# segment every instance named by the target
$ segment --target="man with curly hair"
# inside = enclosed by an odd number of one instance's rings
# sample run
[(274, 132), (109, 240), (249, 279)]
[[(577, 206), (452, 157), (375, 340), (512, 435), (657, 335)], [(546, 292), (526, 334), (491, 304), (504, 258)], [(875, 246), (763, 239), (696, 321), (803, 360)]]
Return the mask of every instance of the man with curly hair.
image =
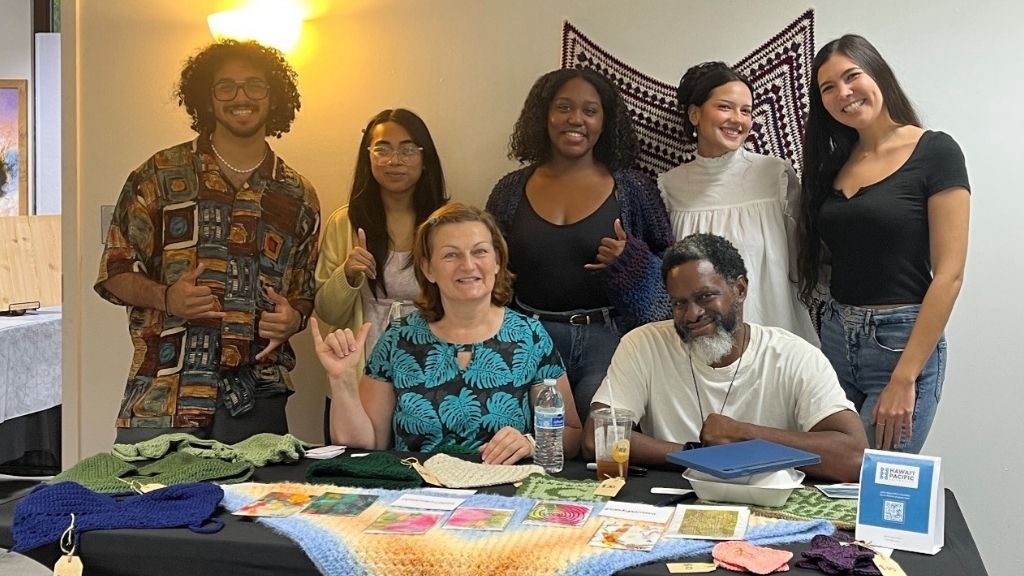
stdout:
[[(838, 481), (856, 481), (867, 440), (852, 403), (845, 396), (834, 370), (822, 352), (801, 338), (781, 328), (763, 326), (743, 321), (743, 305), (748, 293), (747, 270), (737, 249), (725, 238), (711, 234), (690, 234), (664, 253), (661, 275), (672, 303), (673, 319), (644, 325), (625, 335), (616, 351), (604, 381), (594, 397), (592, 409), (612, 405), (630, 410), (640, 430), (632, 435), (630, 460), (642, 464), (665, 464), (667, 454), (696, 444), (713, 445), (761, 438), (820, 454), (821, 463), (804, 469), (811, 476)], [(589, 418), (584, 429), (584, 455), (594, 457), (594, 422)]]
[(305, 328), (312, 306), (320, 220), (318, 199), (312, 185), (272, 151), (265, 139), (288, 132), (300, 104), (295, 73), (279, 51), (254, 43), (227, 40), (209, 45), (185, 62), (175, 94), (188, 113), (198, 138), (158, 152), (129, 175), (118, 200), (94, 288), (103, 298), (128, 308), (134, 355), (125, 392), (116, 422), (118, 443), (136, 443), (169, 432), (185, 432), (231, 444), (260, 432), (287, 433), (285, 406), (292, 389), (289, 373), (296, 363), (288, 338)]

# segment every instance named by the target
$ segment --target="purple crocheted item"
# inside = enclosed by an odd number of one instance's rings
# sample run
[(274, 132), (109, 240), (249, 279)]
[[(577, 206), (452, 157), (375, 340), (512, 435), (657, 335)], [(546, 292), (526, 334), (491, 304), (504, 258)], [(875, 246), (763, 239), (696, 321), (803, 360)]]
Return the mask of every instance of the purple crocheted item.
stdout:
[(796, 562), (796, 566), (803, 568), (815, 569), (829, 575), (881, 576), (873, 561), (875, 551), (855, 545), (845, 545), (839, 540), (831, 536), (823, 535), (818, 535), (812, 538), (810, 548), (802, 553), (802, 559)]
[(56, 484), (41, 486), (19, 501), (16, 507), (13, 525), (14, 550), (20, 552), (58, 541), (71, 523), (71, 513), (75, 515), (75, 541), (82, 532), (105, 529), (187, 527), (195, 532), (210, 533), (219, 531), (224, 525), (220, 520), (212, 518), (223, 496), (223, 490), (217, 485), (206, 483), (179, 484), (118, 500), (106, 495), (96, 493), (74, 482), (61, 482)]

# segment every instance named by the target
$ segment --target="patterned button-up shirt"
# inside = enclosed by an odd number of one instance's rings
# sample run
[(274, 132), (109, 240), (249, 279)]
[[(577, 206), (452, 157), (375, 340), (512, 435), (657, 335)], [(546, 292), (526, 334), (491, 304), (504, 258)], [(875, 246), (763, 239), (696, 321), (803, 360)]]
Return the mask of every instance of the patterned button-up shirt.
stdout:
[(209, 424), (216, 407), (219, 381), (229, 375), (241, 375), (255, 381), (257, 393), (285, 393), (292, 388), (288, 373), (296, 362), (291, 348), (286, 342), (258, 364), (254, 356), (269, 343), (257, 334), (261, 313), (275, 310), (265, 291), (270, 286), (292, 303), (312, 302), (320, 220), (318, 199), (312, 185), (272, 152), (238, 191), (223, 176), (210, 147), (209, 137), (205, 135), (159, 152), (130, 174), (118, 199), (94, 289), (104, 298), (116, 304), (125, 304), (102, 286), (107, 279), (125, 272), (138, 272), (169, 286), (202, 263), (206, 267), (196, 284), (209, 286), (227, 315), (222, 319), (184, 320), (154, 309), (129, 305), (129, 330), (135, 351), (117, 422), (117, 427), (201, 427)]

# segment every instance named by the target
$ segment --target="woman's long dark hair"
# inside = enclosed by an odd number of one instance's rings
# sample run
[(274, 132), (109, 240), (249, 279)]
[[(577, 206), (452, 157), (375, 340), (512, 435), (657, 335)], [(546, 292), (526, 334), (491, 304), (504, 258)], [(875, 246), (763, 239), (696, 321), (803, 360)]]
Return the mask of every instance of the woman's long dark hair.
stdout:
[(823, 45), (814, 58), (810, 80), (813, 84), (809, 91), (810, 107), (805, 129), (802, 180), (802, 194), (800, 200), (798, 230), (798, 275), (801, 301), (810, 306), (820, 279), (825, 250), (818, 225), (819, 212), (827, 196), (832, 193), (834, 180), (848, 159), (859, 138), (858, 132), (834, 119), (824, 107), (818, 84), (818, 74), (822, 66), (835, 54), (840, 54), (850, 59), (875, 81), (881, 92), (884, 104), (893, 122), (899, 125), (922, 126), (917, 113), (889, 66), (874, 46), (861, 36), (849, 34)]
[[(427, 127), (421, 118), (409, 110), (398, 108), (384, 110), (373, 117), (365, 127), (358, 151), (354, 180), (349, 203), (349, 216), (353, 229), (362, 228), (365, 232), (368, 251), (373, 255), (376, 265), (376, 279), (367, 278), (373, 296), (387, 295), (384, 271), (390, 247), (386, 217), (379, 184), (372, 174), (369, 151), (373, 129), (379, 124), (392, 121), (403, 127), (410, 135), (414, 143), (422, 148), (423, 171), (415, 186), (413, 197), (416, 227), (426, 220), (430, 214), (448, 201), (443, 173), (437, 150)], [(412, 266), (411, 257), (404, 266)]]

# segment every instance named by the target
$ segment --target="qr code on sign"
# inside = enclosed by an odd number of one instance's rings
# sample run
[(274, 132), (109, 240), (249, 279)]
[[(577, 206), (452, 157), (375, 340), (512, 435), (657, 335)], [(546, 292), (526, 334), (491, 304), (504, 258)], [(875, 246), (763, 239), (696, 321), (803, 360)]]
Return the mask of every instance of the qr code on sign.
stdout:
[(905, 506), (904, 502), (899, 501), (885, 500), (883, 516), (884, 521), (889, 522), (904, 523), (904, 518)]

